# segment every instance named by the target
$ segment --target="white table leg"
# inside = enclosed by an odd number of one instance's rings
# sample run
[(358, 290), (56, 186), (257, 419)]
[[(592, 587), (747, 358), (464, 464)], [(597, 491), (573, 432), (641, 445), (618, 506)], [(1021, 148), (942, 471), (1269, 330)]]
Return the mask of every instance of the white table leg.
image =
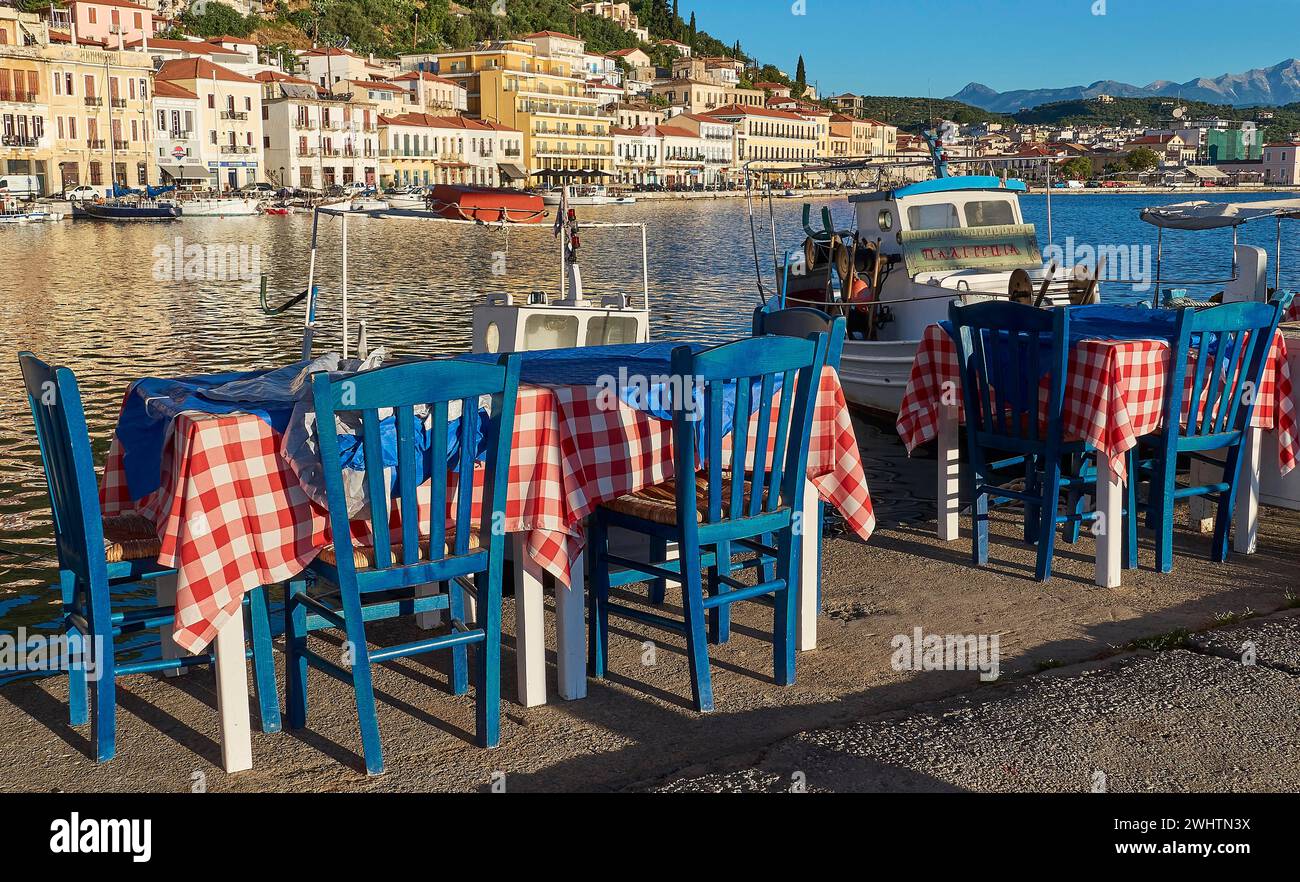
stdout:
[(242, 607), (224, 623), (215, 637), (214, 644), (218, 711), (220, 719), (223, 767), (228, 774), (252, 768), (250, 729), (249, 699), (245, 650), (246, 646)]
[[(175, 573), (163, 576), (154, 580), (157, 605), (161, 607), (174, 607), (176, 600), (176, 583), (177, 577)], [(160, 646), (160, 654), (163, 659), (174, 659), (184, 655), (184, 651), (173, 641), (173, 625), (163, 625), (159, 630)], [(175, 677), (188, 672), (188, 667), (164, 672), (165, 677)]]
[(586, 665), (585, 594), (586, 588), (585, 555), (580, 555), (573, 565), (570, 576), (572, 584), (566, 588), (556, 580), (555, 587), (557, 672), (558, 690), (561, 697), (567, 700), (583, 699), (587, 696)]
[(942, 541), (949, 542), (959, 539), (960, 504), (959, 487), (960, 456), (958, 411), (956, 405), (940, 405), (937, 432), (937, 536)]
[(1243, 442), (1241, 471), (1235, 499), (1234, 520), (1235, 524), (1234, 551), (1243, 554), (1253, 554), (1256, 550), (1258, 531), (1262, 429), (1250, 427)]
[(817, 644), (817, 588), (819, 572), (819, 562), (818, 553), (821, 537), (818, 513), (818, 495), (815, 486), (805, 478), (804, 496), (800, 536), (800, 571), (797, 595), (797, 634), (796, 647), (798, 651), (807, 651), (815, 649)]
[(1123, 523), (1123, 510), (1124, 484), (1114, 472), (1108, 457), (1103, 454), (1097, 457), (1097, 509), (1101, 518), (1100, 524), (1094, 523), (1096, 546), (1095, 584), (1108, 588), (1120, 587), (1121, 582)]
[(518, 691), (518, 701), (524, 708), (546, 704), (545, 682), (544, 607), (542, 569), (527, 552), (527, 533), (511, 534), (516, 591), (516, 648)]

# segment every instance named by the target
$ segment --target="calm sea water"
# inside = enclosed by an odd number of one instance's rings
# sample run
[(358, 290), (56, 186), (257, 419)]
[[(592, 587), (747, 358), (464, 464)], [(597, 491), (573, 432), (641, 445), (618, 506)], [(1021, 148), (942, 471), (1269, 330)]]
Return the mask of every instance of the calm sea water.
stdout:
[[(144, 375), (167, 376), (272, 366), (293, 361), (300, 341), (301, 311), (267, 317), (259, 307), (256, 281), (166, 281), (176, 247), (231, 244), (262, 263), (274, 303), (303, 287), (307, 272), (310, 217), (300, 216), (191, 220), (169, 225), (104, 225), (85, 222), (0, 229), (0, 516), (0, 630), (51, 626), (57, 606), (52, 592), (48, 500), (14, 354), (25, 348), (78, 373), (96, 455), (103, 458), (127, 383)], [(556, 244), (547, 231), (500, 231), (408, 220), (381, 221), (359, 218), (350, 222), (350, 312), (368, 323), (369, 341), (407, 354), (464, 352), (470, 343), (471, 306), (490, 292), (558, 288)], [(580, 210), (583, 219), (647, 223), (654, 335), (661, 338), (720, 340), (747, 334), (757, 296), (749, 227), (743, 200), (664, 202)], [(1098, 245), (1154, 245), (1154, 229), (1137, 219), (1140, 207), (1186, 200), (1188, 196), (1093, 195), (1053, 198), (1055, 242)], [(591, 230), (583, 236), (582, 262), (588, 293), (642, 290), (639, 232)], [(1227, 277), (1231, 233), (1174, 233), (1166, 238), (1167, 276)], [(322, 223), (319, 352), (338, 346), (339, 243), (336, 223)], [(863, 440), (874, 493), (885, 494), (902, 448), (886, 429)], [(778, 239), (784, 248), (798, 242), (801, 201), (781, 199), (774, 204)], [(1034, 195), (1024, 199), (1025, 213), (1046, 245), (1046, 198)], [(1300, 240), (1292, 239), (1283, 258), (1284, 285), (1300, 285)], [(771, 269), (770, 235), (765, 211), (757, 218), (761, 266)], [(814, 200), (814, 214), (827, 204), (841, 227), (853, 223), (848, 201)], [(1265, 222), (1247, 231), (1242, 240), (1272, 249), (1273, 227)], [(1110, 299), (1149, 298), (1112, 284), (1105, 291)], [(492, 274), (504, 251), (506, 277)]]

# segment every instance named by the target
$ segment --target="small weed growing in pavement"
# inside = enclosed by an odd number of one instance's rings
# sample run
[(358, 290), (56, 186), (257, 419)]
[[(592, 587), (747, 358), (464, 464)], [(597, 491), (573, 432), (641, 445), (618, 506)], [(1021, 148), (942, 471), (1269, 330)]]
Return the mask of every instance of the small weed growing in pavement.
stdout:
[(1050, 669), (1062, 667), (1065, 663), (1054, 658), (1050, 658), (1048, 659), (1040, 660), (1036, 665), (1037, 672), (1042, 672)]
[(1221, 627), (1236, 624), (1259, 615), (1252, 609), (1248, 607), (1240, 613), (1229, 611), (1216, 614), (1213, 618), (1211, 624), (1217, 627)]
[(1288, 589), (1284, 594), (1284, 598), (1283, 609), (1289, 609), (1300, 608), (1300, 596), (1293, 589)]
[(1130, 643), (1127, 648), (1132, 650), (1145, 649), (1158, 652), (1184, 648), (1189, 645), (1190, 632), (1185, 628), (1178, 628), (1167, 633), (1141, 638)]

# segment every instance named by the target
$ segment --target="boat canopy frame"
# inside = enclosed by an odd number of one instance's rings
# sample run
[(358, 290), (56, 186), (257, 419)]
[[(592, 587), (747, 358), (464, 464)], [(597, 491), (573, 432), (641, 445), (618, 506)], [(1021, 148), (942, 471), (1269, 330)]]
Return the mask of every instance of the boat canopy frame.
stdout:
[[(1141, 209), (1140, 220), (1157, 227), (1156, 268), (1154, 283), (1153, 306), (1160, 307), (1162, 285), (1225, 285), (1238, 281), (1239, 269), (1236, 258), (1236, 247), (1239, 243), (1239, 229), (1246, 224), (1269, 219), (1275, 220), (1276, 228), (1274, 263), (1274, 290), (1281, 289), (1282, 241), (1283, 220), (1300, 220), (1300, 198), (1252, 202), (1235, 202), (1221, 203), (1202, 200)], [(1205, 279), (1171, 280), (1162, 278), (1164, 230), (1203, 231), (1232, 228), (1233, 238), (1231, 277), (1227, 279)]]

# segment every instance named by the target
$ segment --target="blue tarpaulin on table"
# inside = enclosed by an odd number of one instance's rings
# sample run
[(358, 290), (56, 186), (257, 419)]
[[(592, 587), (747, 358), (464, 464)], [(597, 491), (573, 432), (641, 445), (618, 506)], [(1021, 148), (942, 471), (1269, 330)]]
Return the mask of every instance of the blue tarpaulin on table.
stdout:
[[(288, 380), (298, 375), (307, 363), (301, 362), (272, 371), (237, 372), (170, 379), (145, 378), (133, 384), (119, 419), (116, 435), (123, 448), (123, 465), (131, 498), (138, 500), (155, 491), (160, 484), (162, 455), (169, 428), (174, 417), (184, 411), (218, 414), (248, 413), (268, 424), (277, 434), (284, 434), (298, 402), (284, 393)], [(344, 468), (364, 471), (364, 451), (361, 437), (350, 434), (338, 434), (339, 452)], [(390, 416), (382, 421), (380, 428), (385, 466), (396, 465), (396, 421)], [(459, 418), (448, 423), (447, 457), (449, 468), (459, 468)], [(481, 409), (476, 440), (476, 461), (484, 460), (486, 453), (485, 427), (489, 415)], [(249, 391), (248, 397), (238, 400), (218, 399), (214, 390), (234, 383)], [(416, 450), (425, 454), (432, 448), (425, 426), (417, 424), (415, 442)], [(428, 478), (430, 466), (423, 457), (417, 457), (421, 481)], [(257, 388), (265, 388), (264, 397), (258, 397)]]
[(202, 397), (202, 392), (234, 381), (247, 379), (267, 373), (266, 371), (216, 374), (172, 379), (144, 378), (133, 384), (127, 397), (115, 431), (123, 450), (123, 463), (131, 499), (139, 499), (156, 490), (160, 483), (162, 453), (168, 429), (175, 416), (184, 411), (198, 411), (215, 414), (250, 413), (257, 416), (279, 432), (284, 432), (293, 409), (292, 401), (263, 406), (248, 402), (221, 402)]

